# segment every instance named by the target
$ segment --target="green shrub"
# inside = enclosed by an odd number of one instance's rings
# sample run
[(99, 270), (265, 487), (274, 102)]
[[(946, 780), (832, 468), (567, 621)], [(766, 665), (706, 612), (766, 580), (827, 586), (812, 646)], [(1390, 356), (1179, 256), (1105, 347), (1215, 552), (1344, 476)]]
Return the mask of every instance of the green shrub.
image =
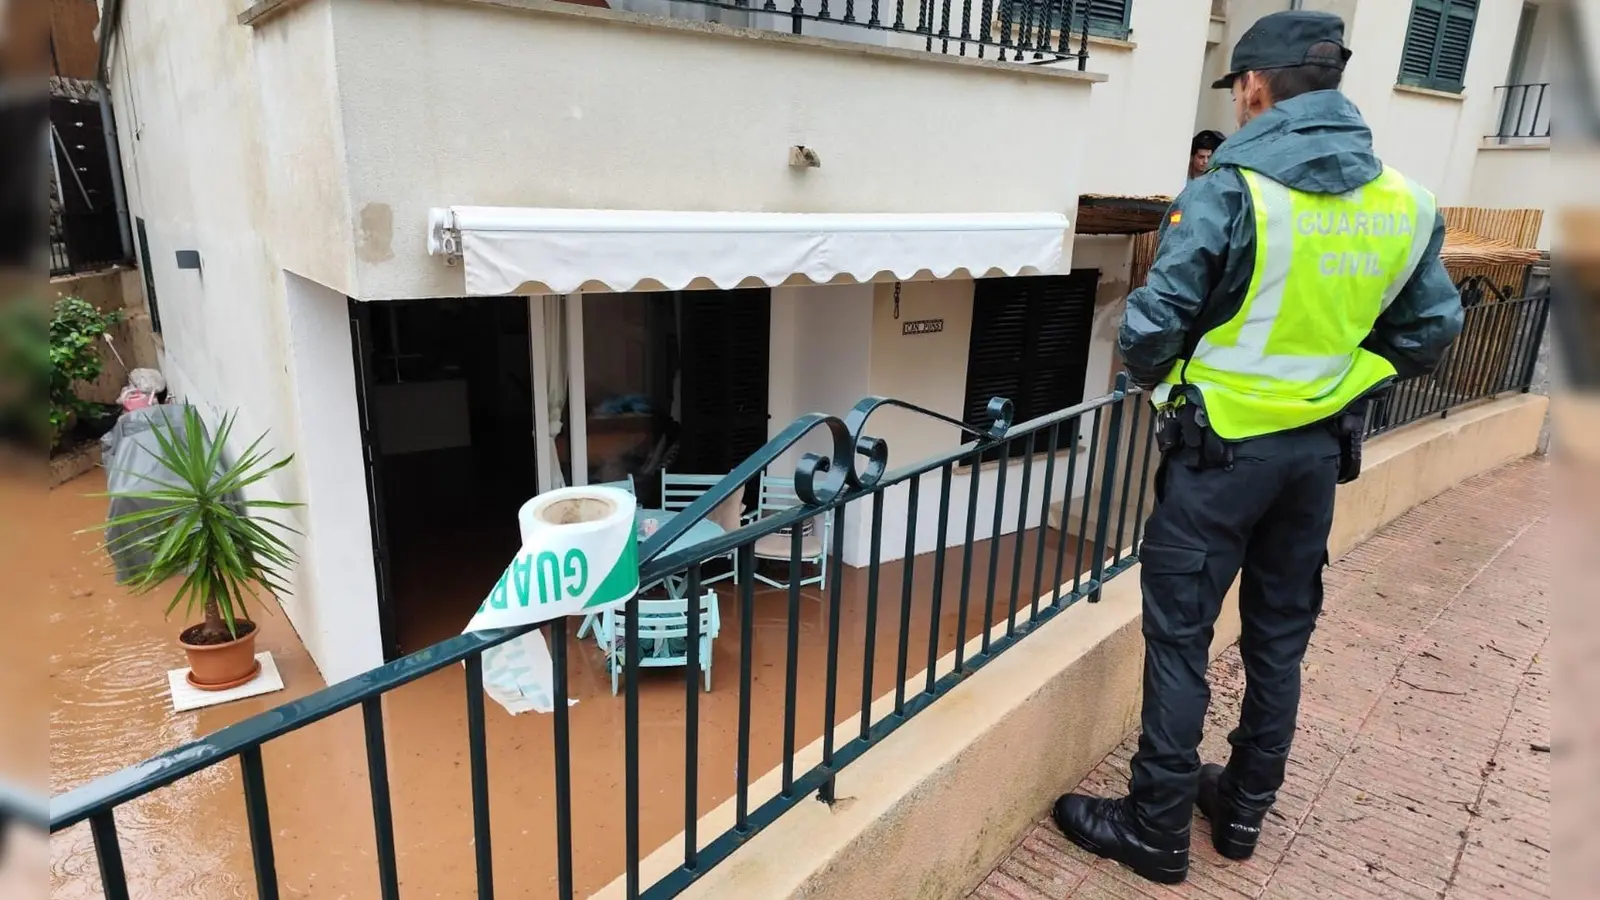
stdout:
[(97, 352), (102, 338), (123, 319), (121, 311), (101, 312), (91, 303), (79, 296), (64, 296), (56, 302), (49, 328), (49, 358), (51, 369), (49, 388), (49, 420), (53, 447), (59, 445), (63, 434), (75, 419), (93, 416), (99, 411), (99, 404), (80, 398), (75, 391), (78, 384), (94, 382), (103, 371), (103, 362)]

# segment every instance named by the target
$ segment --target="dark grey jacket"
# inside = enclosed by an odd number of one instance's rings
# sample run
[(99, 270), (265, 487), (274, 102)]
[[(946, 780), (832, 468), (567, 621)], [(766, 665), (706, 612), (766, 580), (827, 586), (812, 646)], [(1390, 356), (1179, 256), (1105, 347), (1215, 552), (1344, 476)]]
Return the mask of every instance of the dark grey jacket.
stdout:
[[(1338, 90), (1303, 94), (1273, 107), (1226, 140), (1213, 156), (1211, 171), (1189, 182), (1171, 208), (1182, 216), (1174, 227), (1170, 213), (1162, 222), (1159, 248), (1145, 285), (1129, 295), (1119, 334), (1119, 351), (1134, 382), (1147, 386), (1157, 383), (1177, 361), (1190, 355), (1203, 334), (1233, 317), (1243, 303), (1255, 263), (1255, 225), (1249, 192), (1237, 168), (1249, 168), (1299, 191), (1342, 194), (1378, 178), (1383, 166), (1373, 153), (1371, 133), (1355, 106)], [(1375, 324), (1363, 346), (1391, 362), (1402, 378), (1431, 372), (1462, 327), (1463, 312), (1459, 294), (1439, 259), (1446, 228), (1440, 215), (1422, 261), (1397, 298)]]

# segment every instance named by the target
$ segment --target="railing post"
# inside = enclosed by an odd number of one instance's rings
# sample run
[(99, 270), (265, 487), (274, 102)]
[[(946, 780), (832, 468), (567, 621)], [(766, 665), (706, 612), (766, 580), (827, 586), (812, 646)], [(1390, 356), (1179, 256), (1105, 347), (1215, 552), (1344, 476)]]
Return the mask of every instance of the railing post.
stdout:
[[(1080, 28), (1080, 45), (1078, 55), (1078, 67), (1079, 71), (1085, 71), (1087, 67), (1090, 6), (1088, 0), (1084, 0), (1082, 4), (1082, 18)], [(1070, 28), (1070, 23), (1064, 23), (1064, 28)]]
[(571, 758), (567, 632), (568, 624), (566, 618), (557, 618), (548, 625), (553, 679), (552, 736), (553, 740), (557, 878), (557, 900), (572, 900), (574, 893), (572, 823)]
[(362, 705), (370, 790), (373, 809), (376, 851), (379, 870), (380, 896), (385, 900), (399, 900), (399, 884), (382, 711), (382, 697), (378, 695), (363, 700)]
[(90, 817), (90, 826), (102, 884), (102, 891), (106, 900), (129, 900), (130, 896), (115, 823), (114, 810), (107, 809)]
[(1534, 315), (1535, 325), (1532, 335), (1532, 343), (1526, 351), (1527, 357), (1523, 364), (1523, 369), (1519, 376), (1519, 388), (1522, 393), (1530, 392), (1537, 367), (1538, 359), (1546, 337), (1550, 299), (1548, 292), (1537, 298), (1538, 307)]
[(465, 659), (466, 674), (467, 723), (474, 837), (473, 845), (478, 900), (493, 900), (493, 863), (489, 809), (489, 788), (487, 768), (487, 748), (482, 661), (481, 651)]
[(1123, 419), (1123, 408), (1127, 401), (1128, 377), (1125, 371), (1117, 376), (1108, 429), (1104, 472), (1101, 482), (1101, 491), (1097, 521), (1095, 527), (1094, 555), (1091, 573), (1092, 586), (1089, 602), (1099, 602), (1106, 556), (1106, 541), (1108, 536), (1112, 497), (1115, 492), (1115, 478), (1118, 456), (1118, 445)]

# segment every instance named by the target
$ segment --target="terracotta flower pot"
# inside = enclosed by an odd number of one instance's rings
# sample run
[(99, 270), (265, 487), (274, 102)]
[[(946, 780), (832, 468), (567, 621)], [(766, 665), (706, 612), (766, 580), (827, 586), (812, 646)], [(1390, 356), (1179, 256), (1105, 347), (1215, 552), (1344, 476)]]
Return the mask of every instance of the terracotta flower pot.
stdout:
[(218, 691), (236, 687), (253, 679), (260, 671), (260, 663), (255, 658), (256, 626), (251, 622), (241, 620), (238, 624), (239, 638), (222, 643), (193, 643), (202, 626), (197, 625), (186, 629), (180, 636), (179, 643), (184, 648), (190, 667), (186, 679), (190, 685), (201, 690)]

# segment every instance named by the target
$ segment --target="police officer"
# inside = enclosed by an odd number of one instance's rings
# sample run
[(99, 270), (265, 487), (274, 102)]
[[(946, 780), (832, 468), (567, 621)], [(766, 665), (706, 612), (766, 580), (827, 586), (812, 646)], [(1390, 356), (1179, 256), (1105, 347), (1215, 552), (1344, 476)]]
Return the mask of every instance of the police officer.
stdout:
[[(1126, 798), (1100, 799), (1071, 793), (1057, 800), (1053, 816), (1065, 835), (1082, 848), (1124, 864), (1146, 879), (1175, 884), (1187, 877), (1191, 807), (1210, 819), (1216, 850), (1232, 859), (1248, 858), (1284, 778), (1300, 694), (1300, 666), (1320, 609), (1336, 483), (1356, 475), (1365, 400), (1394, 380), (1430, 372), (1462, 326), (1461, 299), (1438, 258), (1446, 230), (1432, 194), (1374, 156), (1370, 132), (1356, 108), (1338, 89), (1350, 51), (1343, 45), (1343, 21), (1333, 14), (1286, 10), (1257, 20), (1233, 51), (1231, 73), (1212, 86), (1231, 89), (1240, 129), (1217, 150), (1206, 173), (1189, 183), (1168, 212), (1147, 284), (1129, 296), (1119, 335), (1119, 349), (1133, 380), (1150, 390), (1159, 413), (1157, 499), (1140, 553), (1145, 651), (1142, 731)], [(1227, 766), (1202, 765), (1197, 751), (1209, 697), (1205, 676), (1213, 627), (1228, 587), (1241, 572), (1242, 656), (1248, 682)]]

